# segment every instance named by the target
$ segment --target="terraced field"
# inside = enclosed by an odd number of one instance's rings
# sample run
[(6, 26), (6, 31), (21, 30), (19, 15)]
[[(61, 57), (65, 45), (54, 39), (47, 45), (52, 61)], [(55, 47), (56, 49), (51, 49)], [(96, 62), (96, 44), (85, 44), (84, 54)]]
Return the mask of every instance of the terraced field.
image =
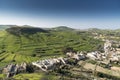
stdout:
[[(68, 28), (68, 30), (61, 30), (61, 28), (57, 30), (46, 30), (46, 31), (42, 29), (41, 28), (39, 32), (37, 27), (37, 29), (35, 28), (25, 28), (17, 27), (16, 30), (10, 28), (7, 30), (1, 30), (0, 33), (0, 66), (5, 66), (6, 64), (13, 63), (30, 62), (41, 59), (42, 58), (56, 56), (64, 56), (63, 52), (64, 48), (69, 47), (71, 47), (78, 51), (90, 51), (97, 50), (99, 46), (102, 42), (99, 40), (93, 39), (93, 37), (89, 34), (91, 33), (75, 31), (71, 29)], [(30, 29), (28, 30), (26, 29)], [(31, 30), (33, 29), (33, 31)], [(28, 31), (30, 30), (30, 32)]]
[(26, 56), (24, 55), (18, 54), (4, 53), (5, 54), (1, 54), (0, 57), (0, 65), (1, 67), (11, 63), (18, 63), (27, 62), (27, 63), (38, 60), (40, 59), (37, 57)]
[(15, 76), (14, 75), (14, 79), (19, 80), (27, 80), (25, 79), (32, 80), (58, 80), (59, 79), (58, 76), (48, 74), (40, 73), (33, 73), (29, 74), (19, 74)]
[[(46, 59), (50, 57), (59, 56), (65, 56), (64, 51), (67, 48), (72, 48), (76, 51), (91, 51), (102, 50), (103, 42), (99, 39), (94, 39), (92, 33), (93, 31), (77, 31), (73, 29), (70, 29), (65, 27), (63, 30), (63, 28), (43, 29), (39, 29), (40, 31), (36, 30), (39, 28), (33, 28), (32, 29), (28, 27), (24, 29), (24, 26), (23, 28), (19, 27), (18, 26), (15, 30), (11, 28), (8, 28), (11, 30), (0, 30), (0, 68), (1, 68), (11, 63), (19, 63), (17, 64), (24, 62), (31, 63), (29, 62), (36, 61), (42, 59)], [(25, 80), (39, 80), (37, 79), (44, 80), (57, 80), (59, 76), (47, 74), (45, 73), (37, 72), (39, 73), (30, 73), (32, 74), (27, 73), (19, 74), (13, 77), (14, 78), (20, 80), (18, 79)], [(2, 77), (6, 77), (2, 74), (0, 74), (0, 78)], [(69, 76), (73, 76), (74, 78), (74, 74)], [(28, 28), (29, 30), (27, 30)], [(31, 30), (33, 29), (33, 31)], [(30, 30), (30, 32), (28, 31)], [(79, 76), (78, 78), (80, 78)]]

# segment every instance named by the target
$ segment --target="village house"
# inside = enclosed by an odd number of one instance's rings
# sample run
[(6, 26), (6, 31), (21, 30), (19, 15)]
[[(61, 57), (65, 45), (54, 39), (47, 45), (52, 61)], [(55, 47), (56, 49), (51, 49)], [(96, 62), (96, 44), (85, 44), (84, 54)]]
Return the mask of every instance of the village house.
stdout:
[(52, 68), (55, 64), (60, 63), (65, 65), (66, 64), (65, 60), (67, 60), (61, 57), (57, 58), (53, 58), (42, 60), (36, 62), (32, 62), (33, 65), (40, 68), (41, 70), (46, 71), (50, 69), (52, 69)]
[(7, 74), (6, 75), (7, 78), (15, 75), (21, 72), (26, 71), (26, 68), (27, 64), (25, 63), (21, 63), (23, 64), (18, 65), (20, 64), (10, 64), (5, 67), (4, 69), (3, 67), (3, 74)]
[(86, 55), (85, 54), (81, 52), (76, 52), (78, 53), (74, 52), (68, 52), (67, 51), (66, 56), (68, 56), (68, 58), (79, 60), (82, 60), (86, 58)]
[(105, 60), (108, 60), (110, 62), (120, 62), (120, 57), (118, 56), (119, 54), (117, 50), (118, 49), (113, 48), (112, 45), (112, 41), (108, 40), (106, 40), (104, 44), (104, 53), (101, 53), (97, 51), (93, 52), (86, 53), (88, 54), (85, 56), (93, 60), (103, 60), (101, 61)]

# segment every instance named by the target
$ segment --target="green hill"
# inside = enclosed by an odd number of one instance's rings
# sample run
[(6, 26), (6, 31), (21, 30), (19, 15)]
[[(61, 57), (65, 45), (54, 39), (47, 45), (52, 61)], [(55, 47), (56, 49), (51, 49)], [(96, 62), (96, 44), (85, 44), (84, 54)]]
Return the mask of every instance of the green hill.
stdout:
[(75, 29), (71, 28), (70, 28), (66, 26), (57, 26), (59, 27), (52, 28), (52, 30), (61, 31), (73, 31)]
[(21, 26), (23, 27), (16, 26), (18, 27), (11, 27), (6, 29), (6, 31), (10, 33), (11, 34), (19, 36), (22, 35), (26, 35), (24, 34), (29, 35), (34, 34), (38, 32), (42, 32), (47, 33), (48, 31), (43, 29), (34, 27), (35, 28), (31, 27), (27, 27)]
[[(27, 62), (35, 61), (43, 58), (55, 56), (64, 56), (63, 51), (66, 47), (71, 47), (78, 51), (90, 51), (97, 50), (102, 42), (98, 40), (92, 38), (90, 34), (91, 33), (89, 33), (85, 31), (83, 32), (79, 31), (75, 31), (72, 29), (74, 31), (68, 30), (63, 31), (57, 30), (59, 31), (53, 30), (47, 30), (39, 28), (31, 27), (22, 27), (16, 26), (18, 27), (12, 27), (8, 28), (5, 30), (0, 31), (0, 66), (3, 66), (10, 63), (20, 63), (24, 61)], [(68, 29), (70, 28), (65, 28)]]

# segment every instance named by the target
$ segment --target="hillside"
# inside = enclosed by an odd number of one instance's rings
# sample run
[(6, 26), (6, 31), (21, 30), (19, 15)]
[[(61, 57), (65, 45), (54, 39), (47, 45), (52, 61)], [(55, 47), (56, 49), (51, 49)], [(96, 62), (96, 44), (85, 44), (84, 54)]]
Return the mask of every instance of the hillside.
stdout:
[[(7, 65), (12, 63), (15, 64), (21, 65), (21, 63), (26, 62), (27, 65), (25, 73), (23, 72), (19, 73), (16, 75), (12, 77), (9, 78), (14, 79), (30, 79), (28, 80), (37, 79), (35, 80), (42, 79), (49, 80), (53, 79), (58, 80), (63, 80), (78, 79), (90, 80), (95, 76), (93, 72), (98, 59), (94, 61), (87, 57), (83, 58), (85, 59), (80, 59), (80, 63), (79, 65), (79, 60), (75, 60), (69, 57), (65, 56), (65, 53), (68, 51), (76, 52), (79, 51), (77, 54), (82, 51), (83, 51), (83, 55), (92, 52), (90, 53), (98, 51), (98, 53), (104, 53), (103, 47), (104, 39), (108, 39), (112, 40), (117, 38), (119, 32), (115, 30), (103, 30), (94, 28), (86, 30), (78, 30), (72, 29), (68, 27), (64, 27), (48, 28), (38, 28), (30, 26), (13, 26), (8, 28), (4, 30), (0, 30), (0, 70)], [(60, 57), (64, 58), (66, 60), (67, 58), (66, 64), (67, 65), (65, 65), (60, 62), (60, 63), (55, 65), (52, 70), (48, 70), (48, 72), (43, 72), (42, 69), (37, 68), (36, 64), (40, 65), (44, 65), (43, 62), (50, 61), (58, 59), (58, 61)], [(105, 72), (108, 71), (112, 71), (107, 69), (109, 68), (105, 68), (106, 64), (101, 64), (100, 63), (99, 67), (105, 70), (101, 72), (98, 71), (97, 78), (103, 78), (102, 75), (104, 75), (106, 79), (114, 78), (115, 80), (119, 80), (119, 77), (117, 77), (108, 73)], [(5, 75), (4, 74), (0, 74), (0, 78), (2, 79)], [(93, 65), (93, 66), (88, 68), (89, 65)], [(34, 77), (30, 76), (34, 74)], [(111, 64), (115, 66), (117, 65), (113, 64)], [(28, 72), (30, 71), (28, 70), (32, 71), (34, 72)], [(117, 39), (120, 40), (120, 38)], [(97, 58), (99, 58), (98, 55)]]
[(1, 35), (0, 36), (0, 66), (3, 66), (7, 64), (12, 62), (13, 63), (19, 63), (25, 61), (25, 62), (29, 62), (41, 59), (42, 58), (54, 56), (64, 56), (63, 51), (65, 48), (70, 47), (74, 48), (77, 51), (93, 51), (98, 49), (102, 42), (98, 40), (91, 38), (93, 37), (89, 34), (91, 33), (76, 31), (72, 31), (71, 33), (71, 30), (63, 31), (57, 31), (51, 30), (53, 31), (48, 30), (40, 29), (42, 28), (26, 27), (10, 27), (12, 28), (8, 28), (4, 31), (0, 31)]
[(34, 34), (38, 32), (42, 32), (47, 33), (49, 31), (39, 28), (34, 28), (36, 27), (32, 28), (34, 27), (28, 27), (24, 26), (26, 27), (22, 26), (22, 27), (17, 26), (15, 27), (8, 28), (5, 30), (11, 34), (19, 36), (22, 35), (28, 34), (29, 35)]

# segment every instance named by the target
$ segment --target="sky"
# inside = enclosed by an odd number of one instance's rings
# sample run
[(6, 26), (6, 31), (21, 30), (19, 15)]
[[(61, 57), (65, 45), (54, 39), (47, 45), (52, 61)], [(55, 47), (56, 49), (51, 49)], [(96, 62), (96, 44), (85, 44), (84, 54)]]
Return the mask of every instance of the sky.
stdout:
[(111, 29), (115, 29), (120, 28), (120, 0), (0, 0), (0, 24), (3, 25), (29, 25), (37, 27), (53, 27), (62, 26), (66, 26), (78, 29), (94, 28)]

